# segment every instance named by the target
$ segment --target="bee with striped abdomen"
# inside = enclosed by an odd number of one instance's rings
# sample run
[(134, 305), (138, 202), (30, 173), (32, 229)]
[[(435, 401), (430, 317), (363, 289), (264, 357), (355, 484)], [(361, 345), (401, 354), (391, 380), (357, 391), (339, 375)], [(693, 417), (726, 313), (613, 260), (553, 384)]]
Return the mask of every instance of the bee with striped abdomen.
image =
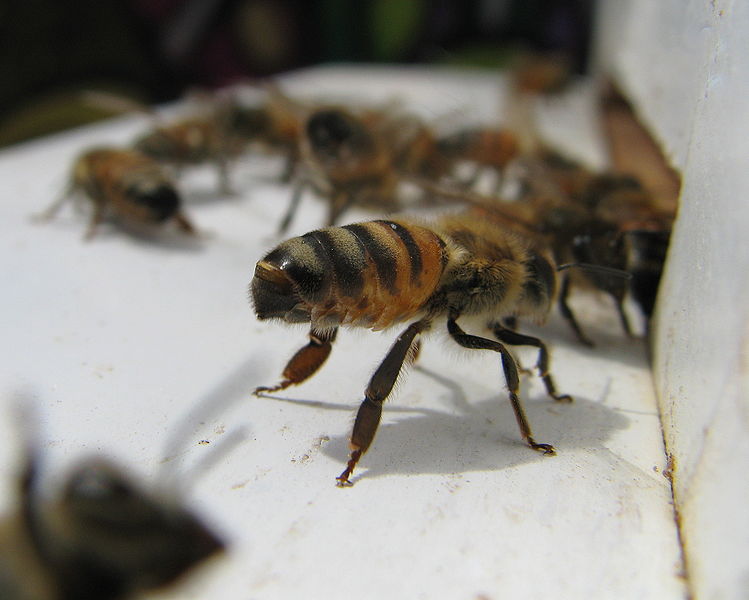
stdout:
[(180, 210), (180, 199), (174, 184), (157, 162), (138, 151), (116, 148), (98, 148), (87, 151), (76, 159), (68, 187), (63, 195), (40, 216), (44, 220), (54, 216), (66, 200), (75, 192), (83, 193), (93, 204), (93, 211), (85, 237), (89, 239), (94, 235), (97, 225), (108, 216), (120, 224), (135, 229), (147, 229), (172, 221), (185, 233), (194, 234), (196, 230)]
[[(539, 348), (538, 369), (549, 395), (556, 400), (570, 400), (569, 396), (558, 394), (549, 371), (547, 346), (540, 340), (502, 327), (502, 318), (520, 316), (543, 321), (556, 294), (556, 267), (549, 251), (512, 232), (469, 215), (445, 216), (429, 227), (407, 219), (373, 221), (318, 230), (284, 242), (258, 262), (250, 288), (255, 311), (259, 319), (276, 319), (291, 323), (310, 323), (310, 342), (292, 357), (283, 372), (283, 380), (277, 386), (256, 388), (256, 393), (279, 391), (313, 376), (328, 357), (339, 326), (364, 327), (379, 331), (409, 321), (369, 382), (351, 434), (351, 456), (347, 466), (337, 480), (341, 486), (350, 484), (350, 477), (359, 459), (371, 444), (379, 424), (383, 404), (393, 387), (403, 364), (415, 355), (419, 335), (429, 330), (436, 320), (446, 319), (448, 334), (464, 348), (489, 350), (499, 353), (513, 408), (522, 436), (531, 448), (553, 455), (553, 446), (536, 442), (518, 396), (519, 381), (517, 364), (505, 345), (526, 345)], [(480, 317), (493, 332), (498, 341), (466, 333), (456, 322), (462, 317)]]
[(377, 128), (370, 125), (365, 114), (359, 115), (339, 107), (328, 107), (314, 110), (306, 120), (300, 144), (303, 168), (296, 183), (289, 209), (279, 229), (283, 232), (288, 226), (305, 187), (311, 187), (328, 201), (329, 212), (328, 225), (334, 224), (347, 209), (354, 205), (375, 205), (383, 210), (395, 207), (398, 178), (392, 164), (392, 156)]

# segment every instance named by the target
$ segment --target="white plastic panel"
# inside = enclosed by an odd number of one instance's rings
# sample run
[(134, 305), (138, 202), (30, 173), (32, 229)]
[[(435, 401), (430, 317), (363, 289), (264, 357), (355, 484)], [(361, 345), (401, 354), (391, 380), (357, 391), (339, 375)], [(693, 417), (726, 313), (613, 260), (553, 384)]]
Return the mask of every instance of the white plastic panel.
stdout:
[[(536, 377), (524, 376), (522, 396), (537, 440), (555, 444), (559, 455), (546, 458), (523, 446), (507, 399), (498, 357), (459, 349), (441, 332), (427, 338), (421, 357), (387, 405), (378, 437), (357, 471), (354, 488), (340, 490), (333, 485), (347, 458), (347, 436), (368, 378), (398, 333), (342, 332), (328, 364), (315, 378), (272, 399), (251, 396), (256, 385), (275, 383), (286, 360), (305, 342), (305, 329), (255, 321), (247, 300), (247, 287), (256, 261), (279, 241), (273, 233), (286, 206), (290, 190), (272, 181), (282, 165), (269, 159), (247, 159), (232, 172), (237, 197), (214, 199), (215, 173), (205, 168), (182, 179), (187, 210), (205, 236), (197, 243), (141, 241), (105, 225), (91, 242), (83, 242), (84, 218), (68, 210), (48, 225), (31, 224), (29, 216), (45, 207), (62, 188), (73, 156), (94, 144), (127, 142), (148, 123), (133, 117), (8, 149), (0, 155), (5, 202), (0, 205), (3, 293), (0, 299), (4, 345), (0, 396), (6, 404), (20, 391), (37, 405), (47, 474), (57, 482), (71, 463), (92, 452), (115, 456), (148, 483), (181, 473), (210, 455), (226, 436), (245, 428), (245, 440), (194, 481), (188, 500), (232, 541), (229, 554), (167, 597), (227, 599), (248, 598), (508, 598), (513, 597), (682, 599), (684, 595), (679, 549), (658, 415), (642, 340), (625, 339), (614, 310), (605, 300), (581, 295), (573, 299), (597, 348), (582, 349), (557, 315), (536, 332), (549, 342), (558, 387), (576, 398), (572, 405), (550, 403)], [(375, 101), (400, 93), (425, 114), (461, 113), (493, 120), (501, 113), (502, 81), (494, 74), (331, 67), (289, 77), (289, 91), (318, 97), (343, 91)], [(544, 120), (555, 138), (581, 144), (579, 155), (595, 156), (595, 127), (577, 103), (589, 103), (591, 89), (580, 85), (570, 110)], [(319, 226), (326, 211), (321, 202), (307, 196), (292, 229), (297, 234)], [(5, 506), (9, 506), (17, 435), (0, 447)], [(163, 460), (165, 446), (178, 430), (187, 433), (183, 449)], [(2, 410), (4, 432), (12, 433), (11, 409)], [(534, 352), (521, 352), (523, 365), (533, 364)]]

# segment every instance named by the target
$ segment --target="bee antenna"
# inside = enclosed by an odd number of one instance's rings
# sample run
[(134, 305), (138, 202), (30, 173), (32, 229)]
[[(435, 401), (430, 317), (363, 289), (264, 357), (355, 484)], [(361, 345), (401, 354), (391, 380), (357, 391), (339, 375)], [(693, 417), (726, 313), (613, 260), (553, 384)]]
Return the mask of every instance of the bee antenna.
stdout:
[(578, 268), (585, 271), (622, 278), (628, 280), (632, 278), (632, 274), (621, 269), (596, 264), (586, 263), (567, 263), (558, 266), (556, 271), (560, 271), (572, 268)]

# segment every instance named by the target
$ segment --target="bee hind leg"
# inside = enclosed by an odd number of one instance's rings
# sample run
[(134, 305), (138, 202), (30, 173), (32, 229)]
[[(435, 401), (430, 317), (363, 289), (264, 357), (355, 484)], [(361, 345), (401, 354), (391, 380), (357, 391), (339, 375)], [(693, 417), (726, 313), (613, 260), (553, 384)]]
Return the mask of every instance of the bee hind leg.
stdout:
[(290, 386), (299, 384), (315, 374), (327, 359), (332, 349), (332, 344), (336, 337), (337, 328), (325, 331), (317, 331), (311, 329), (309, 335), (309, 343), (296, 352), (288, 362), (282, 373), (282, 381), (277, 385), (268, 387), (262, 386), (254, 389), (254, 395), (283, 390)]

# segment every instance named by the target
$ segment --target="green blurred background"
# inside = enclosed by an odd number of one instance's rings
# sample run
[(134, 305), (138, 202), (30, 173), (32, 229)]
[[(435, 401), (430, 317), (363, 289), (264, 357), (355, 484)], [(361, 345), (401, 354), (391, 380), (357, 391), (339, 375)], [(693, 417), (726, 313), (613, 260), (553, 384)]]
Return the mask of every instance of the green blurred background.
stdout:
[(0, 0), (0, 146), (82, 124), (109, 115), (82, 103), (79, 92), (93, 89), (109, 91), (148, 104), (173, 100), (190, 88), (212, 89), (240, 81), (249, 81), (301, 67), (334, 62), (437, 63), (471, 66), (502, 67), (519, 50), (558, 51), (570, 57), (576, 71), (585, 71), (590, 26), (595, 0), (299, 0)]

